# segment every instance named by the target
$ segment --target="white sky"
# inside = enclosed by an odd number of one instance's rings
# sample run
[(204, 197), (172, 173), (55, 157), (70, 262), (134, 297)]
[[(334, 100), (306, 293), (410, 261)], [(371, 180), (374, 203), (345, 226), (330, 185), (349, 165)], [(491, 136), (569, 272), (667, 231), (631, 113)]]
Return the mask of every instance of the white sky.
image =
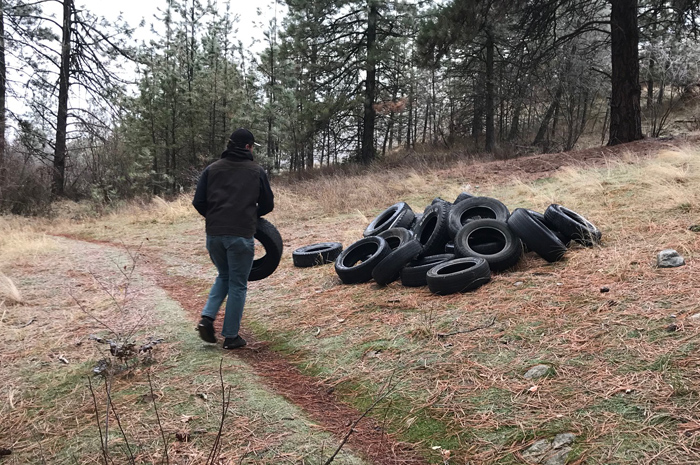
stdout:
[[(159, 14), (158, 8), (164, 9), (167, 5), (167, 0), (76, 0), (76, 6), (87, 10), (99, 17), (104, 17), (110, 20), (115, 20), (121, 15), (130, 26), (136, 28), (134, 36), (138, 43), (147, 42), (151, 37), (151, 25), (160, 23), (153, 15)], [(263, 50), (264, 33), (275, 14), (275, 0), (230, 0), (230, 13), (239, 16), (239, 20), (235, 27), (238, 31), (235, 40), (240, 40), (245, 47), (257, 54)], [(26, 110), (22, 101), (9, 96), (7, 103), (9, 109), (21, 114)], [(52, 13), (60, 20), (61, 11), (57, 3), (47, 3), (46, 8), (46, 13)], [(277, 7), (278, 29), (281, 24), (286, 8), (281, 0), (277, 0)], [(79, 105), (84, 96), (80, 95), (78, 89), (74, 87), (70, 105)], [(128, 79), (134, 79), (132, 68), (127, 65), (122, 70), (121, 75)], [(217, 4), (221, 12), (225, 12), (226, 0), (211, 0)], [(146, 22), (142, 28), (138, 28), (142, 19)], [(24, 77), (11, 76), (12, 79), (17, 79), (21, 81)], [(7, 136), (13, 138), (12, 130)], [(205, 4), (206, 0), (199, 0)]]
[[(148, 40), (150, 33), (150, 24), (159, 22), (153, 17), (158, 13), (158, 9), (164, 9), (167, 5), (166, 0), (124, 0), (116, 1), (94, 0), (76, 0), (76, 4), (99, 16), (103, 16), (108, 19), (115, 19), (121, 14), (128, 24), (133, 27), (137, 27), (141, 20), (145, 20), (145, 26), (136, 32), (136, 37), (141, 40)], [(262, 41), (264, 39), (263, 32), (264, 28), (258, 25), (262, 22), (265, 27), (274, 16), (275, 8), (275, 0), (230, 0), (230, 12), (239, 15), (240, 19), (237, 25), (238, 31), (238, 37), (242, 42), (244, 46), (250, 46), (254, 40)], [(278, 28), (285, 9), (282, 0), (277, 0)], [(211, 0), (218, 5), (219, 11), (225, 12), (226, 0)], [(202, 4), (207, 0), (201, 0)]]

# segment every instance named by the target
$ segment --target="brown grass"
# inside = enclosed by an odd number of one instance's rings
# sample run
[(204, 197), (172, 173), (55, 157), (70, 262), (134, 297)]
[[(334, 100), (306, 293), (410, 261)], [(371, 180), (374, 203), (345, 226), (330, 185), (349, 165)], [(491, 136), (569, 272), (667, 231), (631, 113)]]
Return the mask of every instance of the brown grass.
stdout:
[(19, 291), (12, 280), (7, 276), (4, 273), (0, 272), (0, 307), (7, 305), (17, 304), (22, 302), (22, 297)]
[[(700, 222), (700, 152), (694, 145), (645, 143), (643, 152), (604, 152), (583, 168), (561, 168), (556, 155), (479, 165), (466, 161), (438, 167), (402, 168), (346, 177), (335, 176), (275, 185), (277, 209), (271, 217), (285, 239), (285, 252), (279, 269), (267, 280), (251, 283), (244, 325), (271, 339), (328, 389), (361, 407), (394, 374), (401, 382), (391, 405), (376, 415), (437, 462), (442, 454), (435, 446), (450, 450), (453, 463), (522, 463), (518, 455), (534, 441), (568, 431), (578, 435), (571, 463), (699, 463), (700, 459), (700, 418), (697, 414), (700, 324), (688, 317), (699, 312), (697, 256), (700, 236), (687, 228)], [(582, 213), (603, 230), (603, 244), (593, 248), (573, 247), (561, 263), (548, 264), (530, 253), (514, 270), (496, 275), (491, 283), (472, 293), (439, 297), (424, 289), (406, 289), (395, 283), (383, 288), (371, 284), (341, 286), (332, 266), (302, 269), (291, 266), (291, 250), (314, 242), (338, 240), (347, 245), (358, 239), (372, 217), (391, 204), (405, 199), (418, 212), (437, 195), (451, 201), (462, 189), (497, 197), (510, 206), (542, 210), (555, 201)], [(148, 236), (147, 248), (163, 259), (162, 273), (178, 275), (204, 294), (212, 271), (202, 245), (202, 223), (184, 197), (171, 206), (159, 204), (78, 224), (63, 223), (62, 229), (72, 234), (137, 244)], [(244, 451), (262, 451), (285, 442), (285, 432), (261, 433), (266, 417), (240, 414), (241, 428), (230, 435), (231, 460), (239, 460)], [(198, 400), (177, 401), (167, 387), (178, 388), (207, 371), (193, 368), (193, 372), (155, 378), (164, 411), (175, 412), (184, 405), (193, 407)], [(676, 269), (656, 269), (655, 253), (670, 246), (685, 255), (687, 266)], [(20, 379), (0, 391), (17, 409), (29, 389)], [(535, 381), (525, 380), (522, 375), (539, 362), (552, 366), (553, 376)], [(139, 393), (125, 396), (120, 407), (147, 415), (148, 406), (136, 407)], [(27, 353), (29, 346), (2, 355), (13, 363), (46, 354)], [(202, 458), (202, 445), (179, 445), (194, 463)], [(158, 460), (157, 431), (148, 430), (152, 446), (143, 461)], [(65, 301), (56, 306), (69, 323), (76, 309)], [(175, 347), (166, 347), (168, 360), (187, 358)], [(215, 396), (216, 379), (208, 379), (200, 388)], [(21, 270), (26, 277), (46, 271), (35, 264)], [(178, 414), (166, 418), (168, 431), (180, 427)], [(236, 435), (249, 428), (255, 432), (247, 444)], [(70, 418), (78, 406), (69, 403), (69, 410), (56, 413), (61, 418)], [(19, 327), (23, 313), (13, 313), (8, 323)], [(447, 337), (438, 335), (480, 327), (484, 328)], [(42, 438), (49, 438), (46, 425), (38, 423)], [(29, 336), (27, 332), (11, 336), (16, 343)], [(25, 300), (48, 303), (34, 297), (31, 290)], [(19, 414), (17, 422), (37, 422)], [(89, 424), (87, 409), (80, 418)], [(95, 291), (87, 286), (85, 297)]]
[(4, 216), (0, 216), (0, 266), (4, 267), (19, 260), (31, 259), (45, 252), (49, 252), (53, 249), (54, 245), (53, 241), (44, 233), (47, 222), (43, 220)]
[[(427, 414), (449, 425), (449, 440), (460, 445), (453, 455), (480, 463), (511, 463), (513, 453), (526, 447), (533, 439), (570, 431), (579, 435), (579, 455), (591, 463), (660, 460), (666, 463), (689, 463), (700, 458), (696, 435), (679, 436), (678, 429), (699, 420), (695, 410), (698, 391), (696, 371), (700, 366), (696, 351), (700, 329), (685, 318), (698, 312), (697, 270), (693, 265), (700, 246), (700, 236), (687, 228), (700, 220), (700, 154), (696, 148), (681, 146), (648, 159), (629, 154), (594, 170), (564, 169), (547, 182), (520, 181), (508, 185), (480, 184), (479, 190), (502, 199), (512, 208), (519, 206), (542, 210), (555, 201), (583, 213), (604, 231), (602, 247), (571, 249), (565, 261), (551, 266), (530, 255), (515, 270), (497, 275), (492, 283), (470, 294), (437, 298), (424, 290), (403, 289), (397, 283), (381, 289), (372, 284), (340, 286), (331, 267), (299, 271), (286, 263), (262, 286), (255, 286), (254, 314), (273, 333), (288, 334), (298, 348), (307, 351), (308, 368), (321, 371), (329, 385), (381, 383), (400, 365), (405, 383), (401, 393), (414, 406), (395, 414), (404, 419), (405, 429), (420, 428), (415, 415)], [(343, 239), (345, 245), (359, 238), (365, 222), (357, 215), (329, 221), (303, 221), (287, 224), (283, 234), (295, 248), (320, 237)], [(439, 179), (439, 172), (405, 191), (391, 190), (392, 176), (380, 183), (374, 174), (353, 180), (352, 185), (373, 185), (386, 205), (408, 198), (425, 199), (460, 189), (452, 178), (431, 190), (431, 179)], [(357, 196), (346, 202), (349, 184), (340, 183), (337, 190), (326, 189), (324, 203), (370, 212), (370, 197)], [(654, 267), (656, 252), (672, 246), (685, 255), (689, 265), (678, 270), (658, 270)], [(530, 366), (542, 362), (552, 364), (556, 377), (531, 383), (521, 377)], [(493, 316), (498, 318), (493, 328), (440, 340), (437, 334), (481, 325)], [(312, 191), (310, 186), (295, 186), (295, 193)], [(361, 391), (350, 391), (348, 397), (362, 396)]]

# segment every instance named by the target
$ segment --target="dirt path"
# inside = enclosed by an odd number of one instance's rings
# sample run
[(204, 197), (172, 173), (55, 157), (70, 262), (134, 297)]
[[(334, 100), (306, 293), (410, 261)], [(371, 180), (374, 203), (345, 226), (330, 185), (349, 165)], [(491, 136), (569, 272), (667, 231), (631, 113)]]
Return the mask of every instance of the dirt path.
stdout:
[[(269, 349), (267, 341), (259, 341), (251, 334), (243, 330), (242, 334), (248, 342), (248, 348), (234, 351), (221, 351), (224, 356), (236, 357), (246, 362), (257, 375), (264, 380), (269, 388), (299, 407), (315, 422), (325, 430), (335, 435), (339, 444), (348, 434), (352, 425), (363, 413), (339, 401), (332, 391), (332, 387), (324, 385), (319, 379), (303, 374), (280, 354)], [(410, 444), (403, 443), (384, 431), (380, 423), (372, 418), (365, 417), (355, 426), (344, 447), (351, 449), (370, 462), (378, 465), (423, 464), (427, 463)], [(174, 300), (191, 315), (193, 329), (198, 320), (200, 311), (207, 298), (200, 295), (208, 283), (166, 273), (168, 267), (160, 256), (158, 249), (144, 249), (140, 250), (143, 255), (141, 273), (149, 277)], [(77, 243), (82, 241), (109, 247), (120, 247), (120, 244), (96, 240), (88, 240), (67, 235), (60, 235)], [(221, 321), (217, 321), (217, 333), (220, 329)]]
[[(348, 434), (351, 424), (361, 416), (361, 412), (339, 401), (330, 388), (317, 379), (303, 374), (280, 354), (269, 349), (266, 341), (260, 341), (243, 329), (242, 334), (249, 344), (247, 348), (231, 352), (226, 355), (240, 358), (250, 365), (254, 372), (268, 383), (270, 388), (304, 410), (308, 416), (340, 440)], [(399, 442), (384, 431), (381, 425), (374, 419), (365, 417), (354, 429), (347, 442), (348, 446), (373, 463), (379, 465), (420, 464), (426, 463), (411, 445)], [(191, 315), (193, 324), (198, 320), (200, 311), (206, 299), (198, 295), (201, 291), (200, 287), (192, 284), (191, 280), (155, 271), (165, 269), (160, 266), (152, 266), (160, 261), (148, 250), (147, 255), (150, 262), (149, 271), (159, 285)]]

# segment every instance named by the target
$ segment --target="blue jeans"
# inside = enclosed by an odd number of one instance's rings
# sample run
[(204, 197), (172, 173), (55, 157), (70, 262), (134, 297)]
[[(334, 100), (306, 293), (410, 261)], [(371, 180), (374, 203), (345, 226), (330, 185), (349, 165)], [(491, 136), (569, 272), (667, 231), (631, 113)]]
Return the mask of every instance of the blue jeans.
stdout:
[(246, 298), (248, 278), (254, 258), (254, 239), (235, 236), (211, 236), (207, 235), (206, 246), (212, 261), (218, 270), (218, 275), (212, 287), (201, 315), (215, 319), (224, 300), (228, 295), (222, 333), (224, 338), (235, 338), (238, 334)]

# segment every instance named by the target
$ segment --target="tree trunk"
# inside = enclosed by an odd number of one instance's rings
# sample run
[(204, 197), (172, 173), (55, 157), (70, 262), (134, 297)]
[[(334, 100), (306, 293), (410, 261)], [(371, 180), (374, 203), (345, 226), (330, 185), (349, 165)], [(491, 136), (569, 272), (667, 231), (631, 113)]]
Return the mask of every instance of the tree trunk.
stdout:
[[(480, 88), (474, 90), (472, 97), (473, 103), (473, 114), (471, 132), (475, 145), (478, 146), (480, 137), (483, 133), (483, 109), (484, 109), (482, 93)], [(475, 83), (475, 87), (482, 87), (481, 79)]]
[(647, 81), (647, 92), (646, 105), (647, 111), (653, 107), (654, 101), (653, 103), (654, 85), (653, 73), (655, 62), (651, 56), (649, 59), (649, 73)]
[(640, 102), (641, 90), (639, 82), (639, 62), (638, 51), (639, 33), (637, 22), (638, 0), (612, 0), (611, 19), (612, 90), (611, 103), (610, 131), (608, 145), (615, 145), (642, 139)]
[(407, 125), (406, 142), (406, 149), (410, 149), (412, 146), (412, 130), (414, 123), (413, 121), (414, 117), (414, 71), (412, 67), (409, 87), (408, 106), (409, 109)]
[(663, 103), (665, 90), (665, 86), (666, 74), (670, 66), (670, 63), (667, 59), (663, 68), (661, 71), (661, 76), (659, 84), (659, 88), (657, 98), (657, 103), (660, 107)]
[(437, 129), (437, 117), (436, 113), (437, 109), (436, 88), (435, 65), (431, 70), (431, 97), (430, 110), (431, 108), (430, 116), (431, 126), (431, 143), (433, 146), (437, 145), (437, 136), (438, 138)]
[(370, 163), (374, 158), (374, 134), (376, 114), (374, 104), (376, 89), (376, 39), (378, 16), (378, 9), (377, 4), (374, 0), (370, 0), (367, 28), (367, 51), (366, 74), (363, 130), (362, 134), (361, 155), (361, 159), (364, 164)]
[(533, 145), (538, 146), (543, 144), (547, 131), (549, 124), (559, 105), (562, 93), (562, 87), (563, 86), (559, 85), (556, 92), (554, 100), (550, 105), (542, 121), (539, 129), (534, 141), (533, 140)]
[(518, 96), (516, 101), (512, 119), (511, 121), (511, 125), (508, 137), (508, 141), (513, 141), (517, 139), (520, 131), (520, 122), (523, 103), (521, 98)]
[(495, 49), (493, 38), (490, 31), (487, 31), (486, 48), (486, 112), (485, 152), (493, 152), (495, 148), (494, 107), (494, 47)]
[(422, 144), (424, 145), (426, 141), (426, 137), (429, 119), (430, 111), (430, 100), (426, 98), (426, 104), (425, 115), (423, 123), (423, 129), (421, 143)]
[(273, 159), (273, 136), (274, 116), (275, 88), (276, 82), (274, 54), (276, 42), (277, 26), (277, 6), (275, 2), (274, 21), (274, 29), (272, 32), (270, 39), (270, 57), (269, 61), (270, 73), (270, 81), (269, 102), (270, 112), (268, 116), (268, 120), (266, 152), (268, 162)]
[(190, 11), (190, 33), (189, 44), (187, 54), (187, 67), (188, 103), (189, 135), (188, 133), (190, 166), (197, 166), (197, 158), (195, 142), (195, 121), (197, 117), (195, 114), (195, 106), (193, 102), (193, 88), (195, 68), (195, 37), (196, 31), (195, 0), (192, 0), (192, 7)]
[(0, 0), (0, 188), (4, 187), (4, 176), (5, 170), (4, 166), (5, 162), (5, 150), (6, 144), (5, 140), (6, 122), (6, 75), (5, 48), (4, 23), (4, 0)]
[(59, 73), (58, 113), (57, 113), (56, 136), (53, 164), (52, 194), (57, 197), (64, 197), (65, 173), (65, 162), (67, 146), (66, 140), (67, 134), (68, 107), (71, 48), (71, 39), (73, 0), (63, 0), (63, 15), (61, 59)]

